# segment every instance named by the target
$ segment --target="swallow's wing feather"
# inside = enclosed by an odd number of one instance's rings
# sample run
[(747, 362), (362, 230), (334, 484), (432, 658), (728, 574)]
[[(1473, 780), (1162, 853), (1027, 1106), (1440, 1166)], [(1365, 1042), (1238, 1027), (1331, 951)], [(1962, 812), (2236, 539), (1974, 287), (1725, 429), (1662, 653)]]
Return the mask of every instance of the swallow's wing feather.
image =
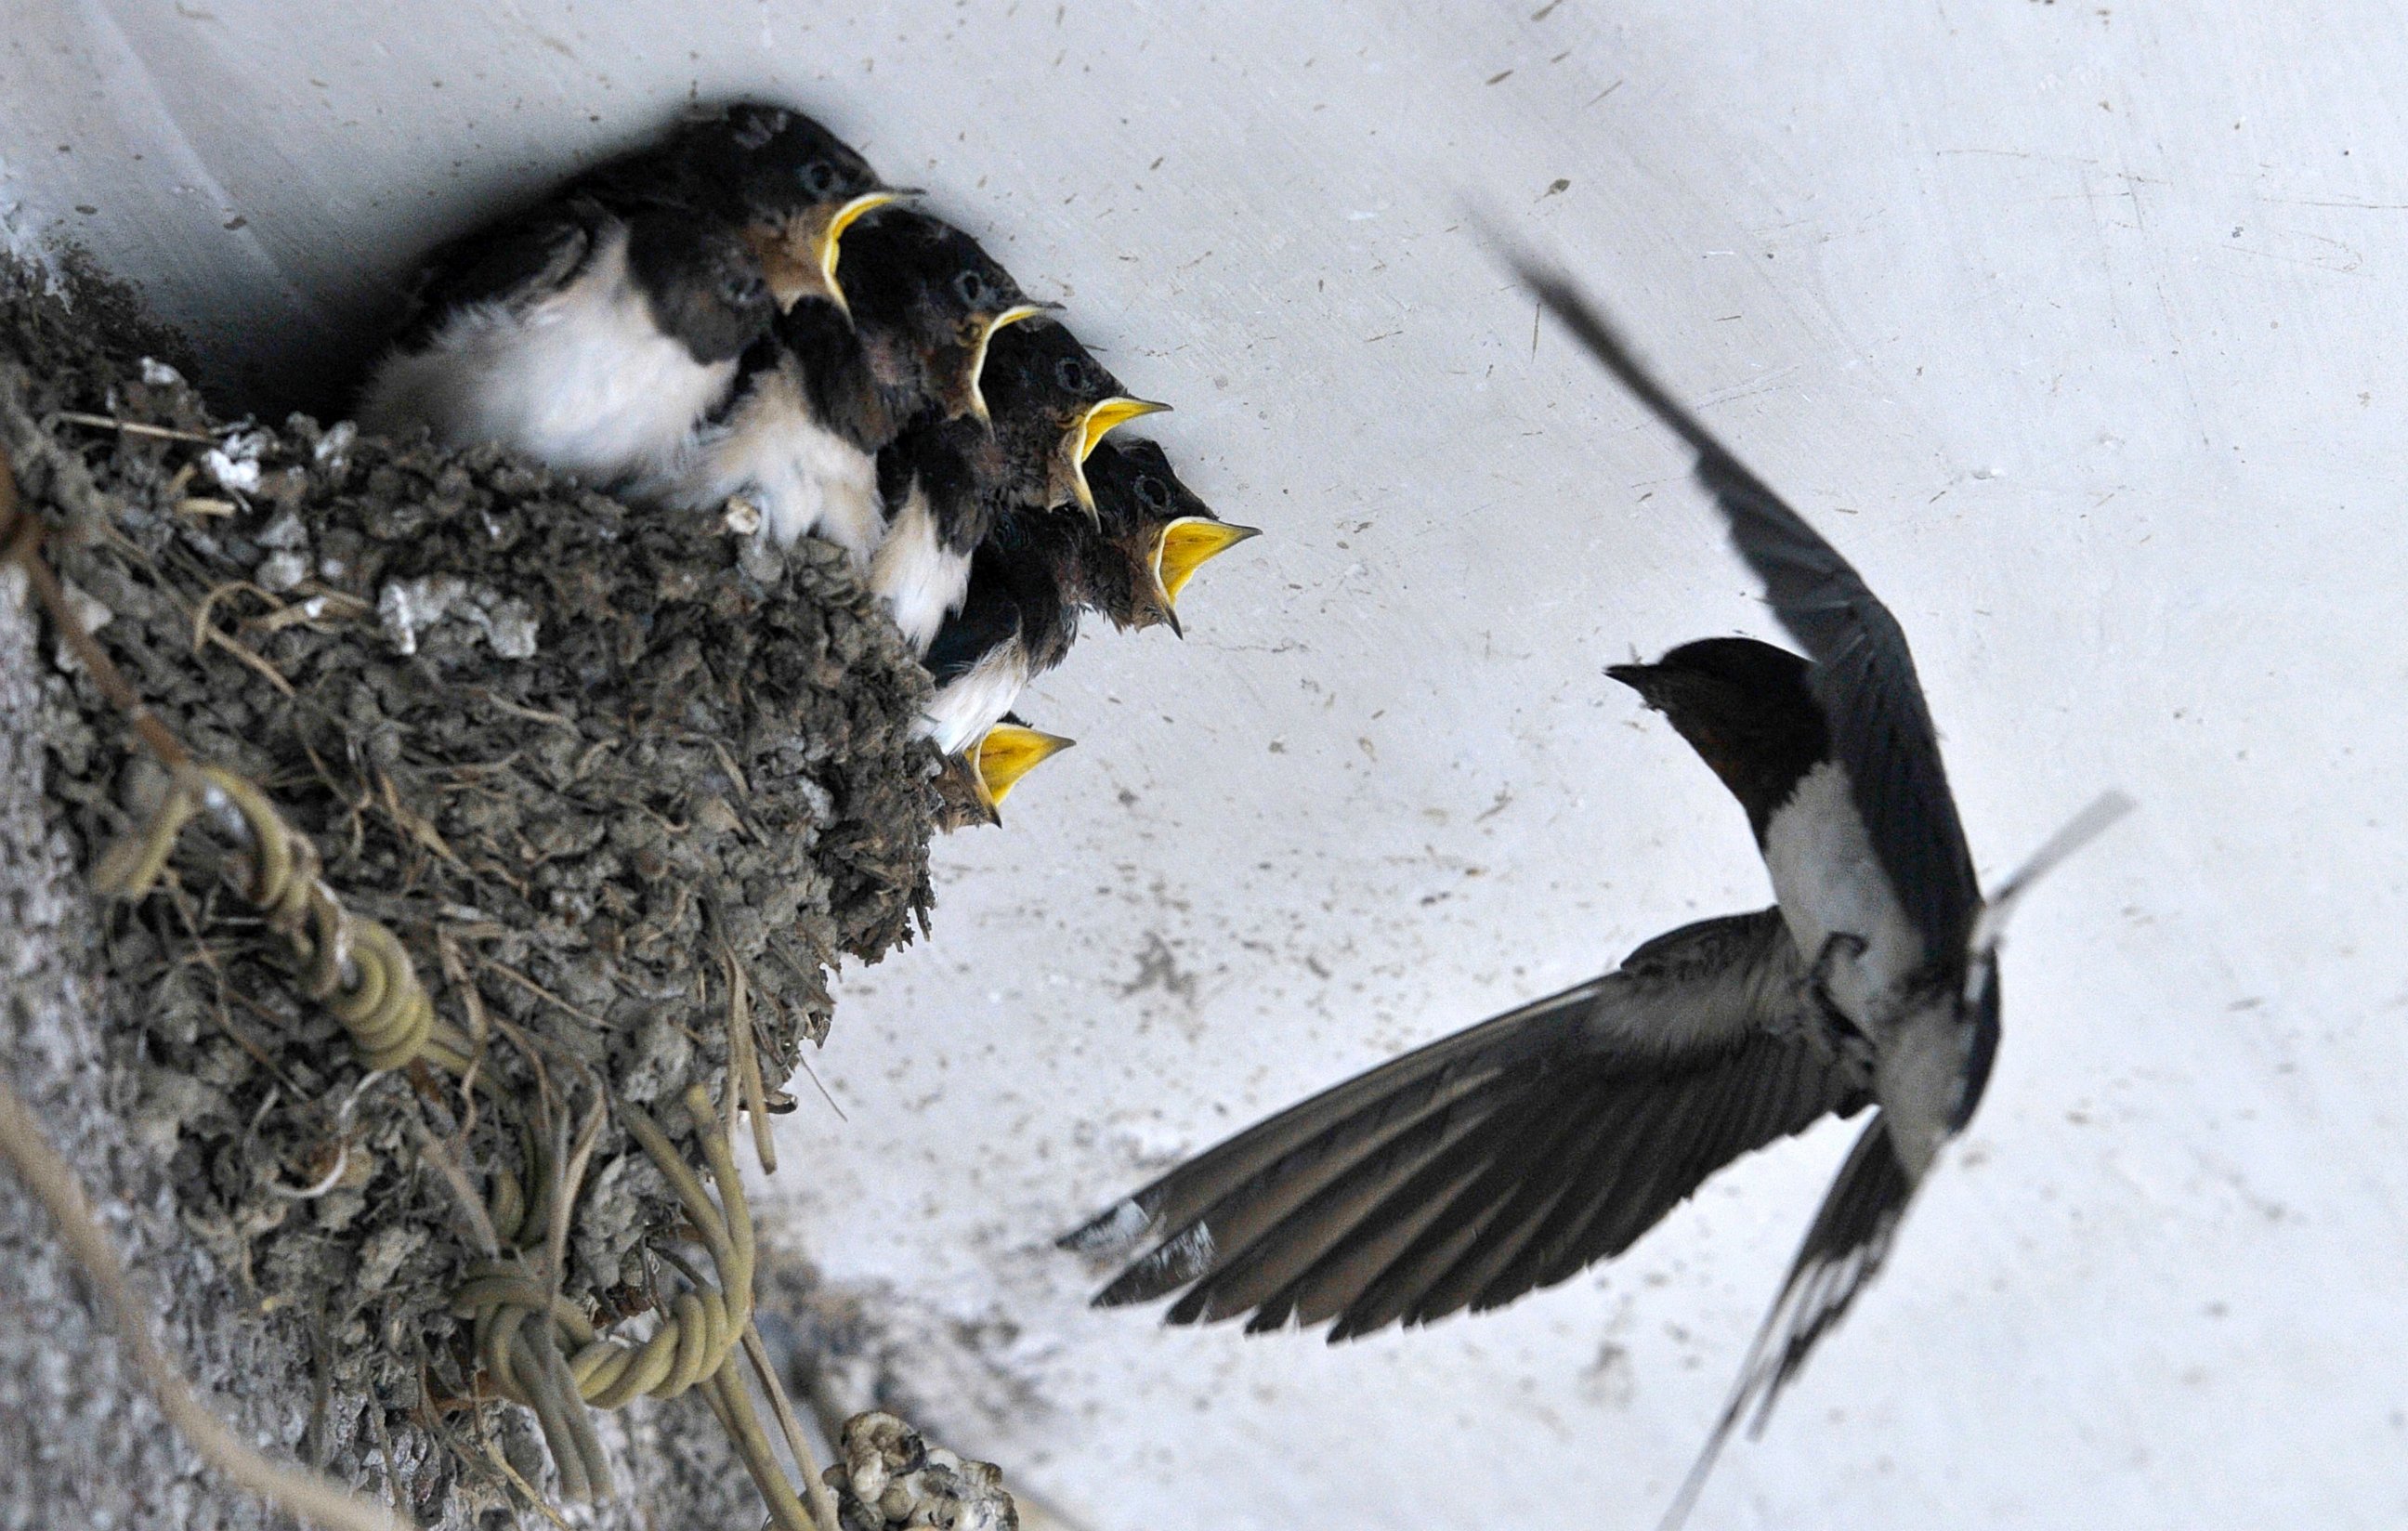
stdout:
[(410, 320), (400, 338), (408, 350), (452, 315), (469, 305), (488, 304), (522, 310), (568, 285), (584, 267), (595, 249), (599, 221), (608, 216), (596, 205), (567, 199), (549, 202), (437, 248), (423, 262), (413, 295)]
[(991, 551), (982, 547), (974, 558), (963, 605), (941, 623), (922, 663), (939, 687), (969, 672), (983, 657), (1020, 635), (1023, 616), (1007, 580), (996, 567)]
[(1113, 1249), (1157, 1241), (1096, 1298), (1104, 1306), (1143, 1301), (1189, 1288), (1168, 1315), (1172, 1323), (1208, 1322), (1251, 1312), (1250, 1330), (1329, 1323), (1332, 1339), (1502, 1304), (1623, 1250), (1733, 1157), (1869, 1100), (1862, 1073), (1813, 1037), (1799, 1000), (1803, 967), (1777, 910), (1694, 924), (1643, 946), (1617, 971), (1442, 1039), (1318, 1095), (1215, 1147), (1066, 1238), (1068, 1248)]
[(1760, 1432), (1780, 1393), (1802, 1366), (1813, 1348), (1843, 1316), (1856, 1295), (1880, 1270), (1914, 1189), (1906, 1168), (1890, 1144), (1884, 1116), (1875, 1114), (1843, 1164), (1803, 1242), (1776, 1301), (1763, 1322), (1723, 1412), (1662, 1524), (1670, 1531), (1684, 1519), (1726, 1440), (1751, 1409), (1750, 1434)]
[(1809, 682), (1828, 719), (1834, 753), (1849, 771), (1856, 806), (1867, 823), (1877, 854), (1930, 952), (1962, 951), (1980, 906), (1979, 889), (1909, 646), (1897, 620), (1836, 549), (1740, 461), (1639, 363), (1618, 332), (1566, 276), (1523, 259), (1518, 273), (1593, 355), (1698, 454), (1696, 472), (1724, 512), (1739, 552), (1767, 586), (1770, 604), (1816, 664)]

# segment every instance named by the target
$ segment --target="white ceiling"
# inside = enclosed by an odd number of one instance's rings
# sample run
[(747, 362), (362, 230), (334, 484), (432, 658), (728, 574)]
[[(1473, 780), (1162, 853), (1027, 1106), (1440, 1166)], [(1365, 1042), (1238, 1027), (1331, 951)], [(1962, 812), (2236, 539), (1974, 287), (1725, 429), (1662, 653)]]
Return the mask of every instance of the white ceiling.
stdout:
[(791, 1117), (775, 1201), (835, 1278), (890, 1283), (903, 1310), (967, 1349), (927, 1361), (938, 1429), (1096, 1529), (1650, 1524), (1688, 1462), (1843, 1141), (1827, 1131), (1729, 1172), (1621, 1263), (1495, 1315), (1338, 1349), (1083, 1310), (1094, 1274), (1047, 1239), (1165, 1161), (1369, 1063), (1602, 966), (1661, 928), (1766, 899), (1742, 819), (1703, 767), (1598, 667), (1714, 632), (1773, 633), (1673, 450), (1498, 276), (1465, 216), (1478, 208), (1577, 265), (1684, 393), (1856, 561), (1913, 637), (1979, 863), (1995, 878), (2104, 785), (2143, 805), (2024, 911), (2008, 961), (2006, 1041), (1988, 1101), (1872, 1290), (1756, 1443), (1728, 1455), (1698, 1524), (2172, 1527), (2400, 1524), (2408, 1517), (2408, 1056), (2401, 811), (2408, 662), (2399, 520), (2408, 201), (2398, 8), (1957, 1), (1913, 7), (1543, 4), (850, 6), (655, 0), (545, 9), (499, 0), (349, 8), (215, 0), (166, 6), (8, 2), (0, 38), (0, 224), (20, 241), (64, 229), (148, 287), (260, 399), (312, 398), (358, 361), (354, 329), (407, 258), (504, 191), (647, 131), (686, 94), (777, 93), (813, 110), (990, 242), (1144, 393), (1178, 403), (1158, 435), (1222, 514), (1268, 528), (1191, 588), (1187, 639), (1094, 636), (1023, 710), (1082, 745), (1022, 786), (1006, 828), (945, 845), (936, 940), (850, 980), (822, 1074), (847, 1111)]

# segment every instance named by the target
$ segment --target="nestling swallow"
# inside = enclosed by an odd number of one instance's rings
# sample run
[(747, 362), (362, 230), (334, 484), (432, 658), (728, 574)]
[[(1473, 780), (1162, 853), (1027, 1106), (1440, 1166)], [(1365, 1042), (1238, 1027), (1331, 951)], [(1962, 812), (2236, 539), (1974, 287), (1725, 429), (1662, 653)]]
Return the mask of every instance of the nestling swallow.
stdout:
[[(1025, 325), (1001, 337), (992, 355), (995, 429), (1017, 475), (1011, 484), (1011, 504), (1020, 509), (1045, 510), (1074, 505), (1093, 522), (1097, 512), (1082, 465), (1110, 431), (1137, 418), (1169, 409), (1170, 405), (1136, 398), (1060, 323)], [(1041, 465), (1041, 479), (1030, 470)]]
[[(1698, 452), (1696, 470), (1805, 657), (1747, 638), (1707, 639), (1611, 672), (1665, 715), (1740, 800), (1771, 877), (1773, 908), (1695, 923), (1645, 942), (1612, 972), (1409, 1053), (1252, 1127), (1172, 1171), (1063, 1239), (1066, 1248), (1116, 1251), (1151, 1238), (1155, 1244), (1096, 1297), (1102, 1306), (1139, 1302), (1187, 1288), (1168, 1317), (1183, 1324), (1250, 1314), (1248, 1331), (1327, 1323), (1334, 1340), (1502, 1305), (1623, 1252), (1724, 1164), (1822, 1120), (1877, 1108), (1818, 1211), (1728, 1402), (1668, 1521), (1683, 1517), (1727, 1433), (1751, 1405), (1763, 1414), (1882, 1264), (1914, 1190), (1981, 1100), (2000, 1036), (1997, 916), (2030, 877), (2014, 878), (1985, 909), (1908, 645), (1894, 618), (1839, 553), (1641, 370), (1608, 326), (1561, 278), (1526, 267), (1521, 275), (1604, 365)], [(2036, 861), (2052, 862), (2121, 809), (2097, 808)]]
[(1259, 529), (1225, 522), (1176, 476), (1160, 446), (1150, 440), (1122, 436), (1098, 443), (1084, 466), (1098, 513), (1094, 531), (1111, 553), (1090, 560), (1089, 586), (1079, 593), (1081, 604), (1102, 612), (1122, 631), (1163, 625), (1182, 634), (1175, 600), (1202, 564), (1259, 534)]
[(981, 382), (988, 418), (922, 416), (881, 456), (880, 470), (889, 525), (871, 565), (870, 586), (887, 601), (908, 640), (923, 653), (966, 596), (971, 554), (1005, 519), (1077, 503), (1093, 520), (1093, 499), (1082, 470), (1086, 455), (1117, 424), (1168, 407), (1136, 399), (1056, 322), (1041, 320), (1015, 324), (993, 336)]
[(855, 296), (856, 314), (874, 355), (882, 342), (896, 353), (879, 358), (878, 374), (886, 425), (880, 445), (892, 440), (908, 419), (931, 408), (940, 420), (990, 420), (982, 384), (986, 361), (999, 331), (1051, 311), (1055, 306), (1030, 301), (1012, 276), (969, 235), (929, 214), (897, 209), (863, 227), (846, 247), (842, 272)]
[(924, 712), (929, 732), (947, 749), (956, 748), (1011, 707), (1027, 682), (1062, 663), (1075, 640), (1082, 613), (1099, 610), (1123, 630), (1168, 622), (1176, 630), (1175, 594), (1200, 563), (1257, 532), (1222, 522), (1175, 477), (1158, 446), (1141, 440), (1120, 451), (1108, 444), (1096, 453), (1097, 522), (1070, 514), (1021, 514), (1005, 519), (974, 552), (963, 607), (942, 623), (924, 661), (938, 683)]
[(769, 335), (746, 353), (732, 398), (696, 429), (671, 466), (639, 485), (638, 494), (683, 508), (710, 508), (739, 494), (762, 510), (766, 532), (781, 546), (812, 532), (847, 548), (865, 570), (885, 529), (877, 457), (914, 417), (984, 419), (980, 376), (992, 335), (1040, 311), (970, 236), (914, 209), (886, 208), (845, 233), (838, 270), (847, 305), (807, 297), (774, 322)]
[(1055, 562), (1058, 549), (1031, 534), (1032, 528), (1017, 520), (1001, 527), (974, 551), (960, 608), (944, 621), (922, 661), (938, 685), (926, 705), (923, 724), (942, 753), (957, 753), (1007, 714), (1029, 680), (1060, 664), (1075, 640), (1080, 608), (1067, 597)]
[(591, 170), (537, 207), (443, 246), (428, 260), (412, 318), (370, 378), (358, 410), (364, 425), (383, 432), (427, 426), (438, 443), (460, 448), (491, 441), (601, 484), (658, 464), (730, 390), (741, 353), (764, 334), (773, 315), (822, 286), (847, 208), (880, 189), (866, 162), (810, 120), (771, 107), (740, 106), (679, 130), (666, 142)]
[(935, 784), (939, 801), (938, 826), (946, 833), (974, 824), (1001, 825), (1000, 804), (1023, 777), (1057, 752), (1074, 746), (1074, 740), (1028, 728), (1019, 718), (1008, 714), (982, 736), (974, 746), (946, 756)]
[(827, 301), (842, 312), (848, 301), (838, 277), (841, 238), (847, 228), (869, 211), (913, 193), (886, 186), (864, 158), (818, 122), (787, 107), (743, 102), (690, 121), (660, 150), (607, 165), (587, 179), (615, 201), (661, 199), (733, 232), (755, 256), (779, 312), (787, 312), (807, 297)]

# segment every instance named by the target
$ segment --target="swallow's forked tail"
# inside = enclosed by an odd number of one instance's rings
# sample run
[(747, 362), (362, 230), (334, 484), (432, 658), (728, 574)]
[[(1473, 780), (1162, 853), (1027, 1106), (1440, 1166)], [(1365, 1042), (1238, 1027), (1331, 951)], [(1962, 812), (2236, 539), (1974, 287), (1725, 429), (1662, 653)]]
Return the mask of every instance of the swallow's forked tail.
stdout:
[(1905, 1167), (1890, 1143), (1884, 1116), (1877, 1114), (1865, 1129), (1838, 1175), (1804, 1240), (1779, 1295), (1760, 1326), (1722, 1414), (1659, 1525), (1659, 1531), (1677, 1531), (1690, 1512), (1728, 1436), (1753, 1407), (1749, 1436), (1759, 1435), (1781, 1391), (1797, 1373), (1818, 1340), (1839, 1322), (1856, 1296), (1880, 1269), (1914, 1190)]
[(2113, 788), (2095, 798), (2030, 855), (2020, 867), (2000, 883), (1987, 898), (1974, 926), (1971, 944), (1976, 972), (2002, 942), (2005, 925), (2019, 900), (2041, 878), (2082, 849), (2138, 805), (2127, 794)]

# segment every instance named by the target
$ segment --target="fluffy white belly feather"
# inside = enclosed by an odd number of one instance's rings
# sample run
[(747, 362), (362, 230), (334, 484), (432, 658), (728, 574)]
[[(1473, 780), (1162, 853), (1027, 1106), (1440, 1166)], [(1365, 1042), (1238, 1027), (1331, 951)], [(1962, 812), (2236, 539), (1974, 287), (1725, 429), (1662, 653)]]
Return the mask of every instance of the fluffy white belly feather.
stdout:
[(683, 508), (714, 509), (731, 495), (743, 494), (762, 509), (764, 532), (780, 547), (814, 533), (846, 548), (858, 569), (866, 569), (884, 524), (875, 459), (818, 422), (799, 379), (784, 365), (754, 376), (748, 393), (726, 421), (696, 430), (664, 470), (646, 476), (638, 493)]
[(873, 591), (886, 600), (897, 623), (915, 652), (924, 653), (946, 618), (961, 607), (968, 586), (970, 559), (943, 547), (924, 494), (915, 484), (896, 515), (871, 562), (869, 583)]
[(1029, 679), (1025, 652), (1017, 642), (1008, 642), (984, 656), (968, 671), (946, 683), (930, 700), (923, 720), (924, 729), (944, 753), (953, 754), (978, 739), (1012, 707)]
[(625, 230), (608, 233), (584, 270), (560, 291), (516, 313), (503, 303), (470, 304), (443, 323), (423, 351), (392, 356), (380, 365), (364, 396), (361, 421), (387, 433), (424, 423), (445, 446), (466, 447), (492, 441), (596, 482), (606, 482), (666, 460), (700, 419), (723, 398), (736, 373), (735, 362), (699, 363), (681, 342), (663, 334), (627, 268)]
[(1881, 1001), (1923, 963), (1922, 940), (1897, 901), (1855, 808), (1848, 773), (1839, 763), (1827, 761), (1813, 768), (1767, 823), (1763, 852), (1781, 909), (1805, 962), (1813, 964), (1833, 934), (1852, 935), (1865, 940), (1866, 950), (1855, 960), (1839, 962), (1829, 975), (1829, 997), (1859, 1024), (1874, 1019)]

